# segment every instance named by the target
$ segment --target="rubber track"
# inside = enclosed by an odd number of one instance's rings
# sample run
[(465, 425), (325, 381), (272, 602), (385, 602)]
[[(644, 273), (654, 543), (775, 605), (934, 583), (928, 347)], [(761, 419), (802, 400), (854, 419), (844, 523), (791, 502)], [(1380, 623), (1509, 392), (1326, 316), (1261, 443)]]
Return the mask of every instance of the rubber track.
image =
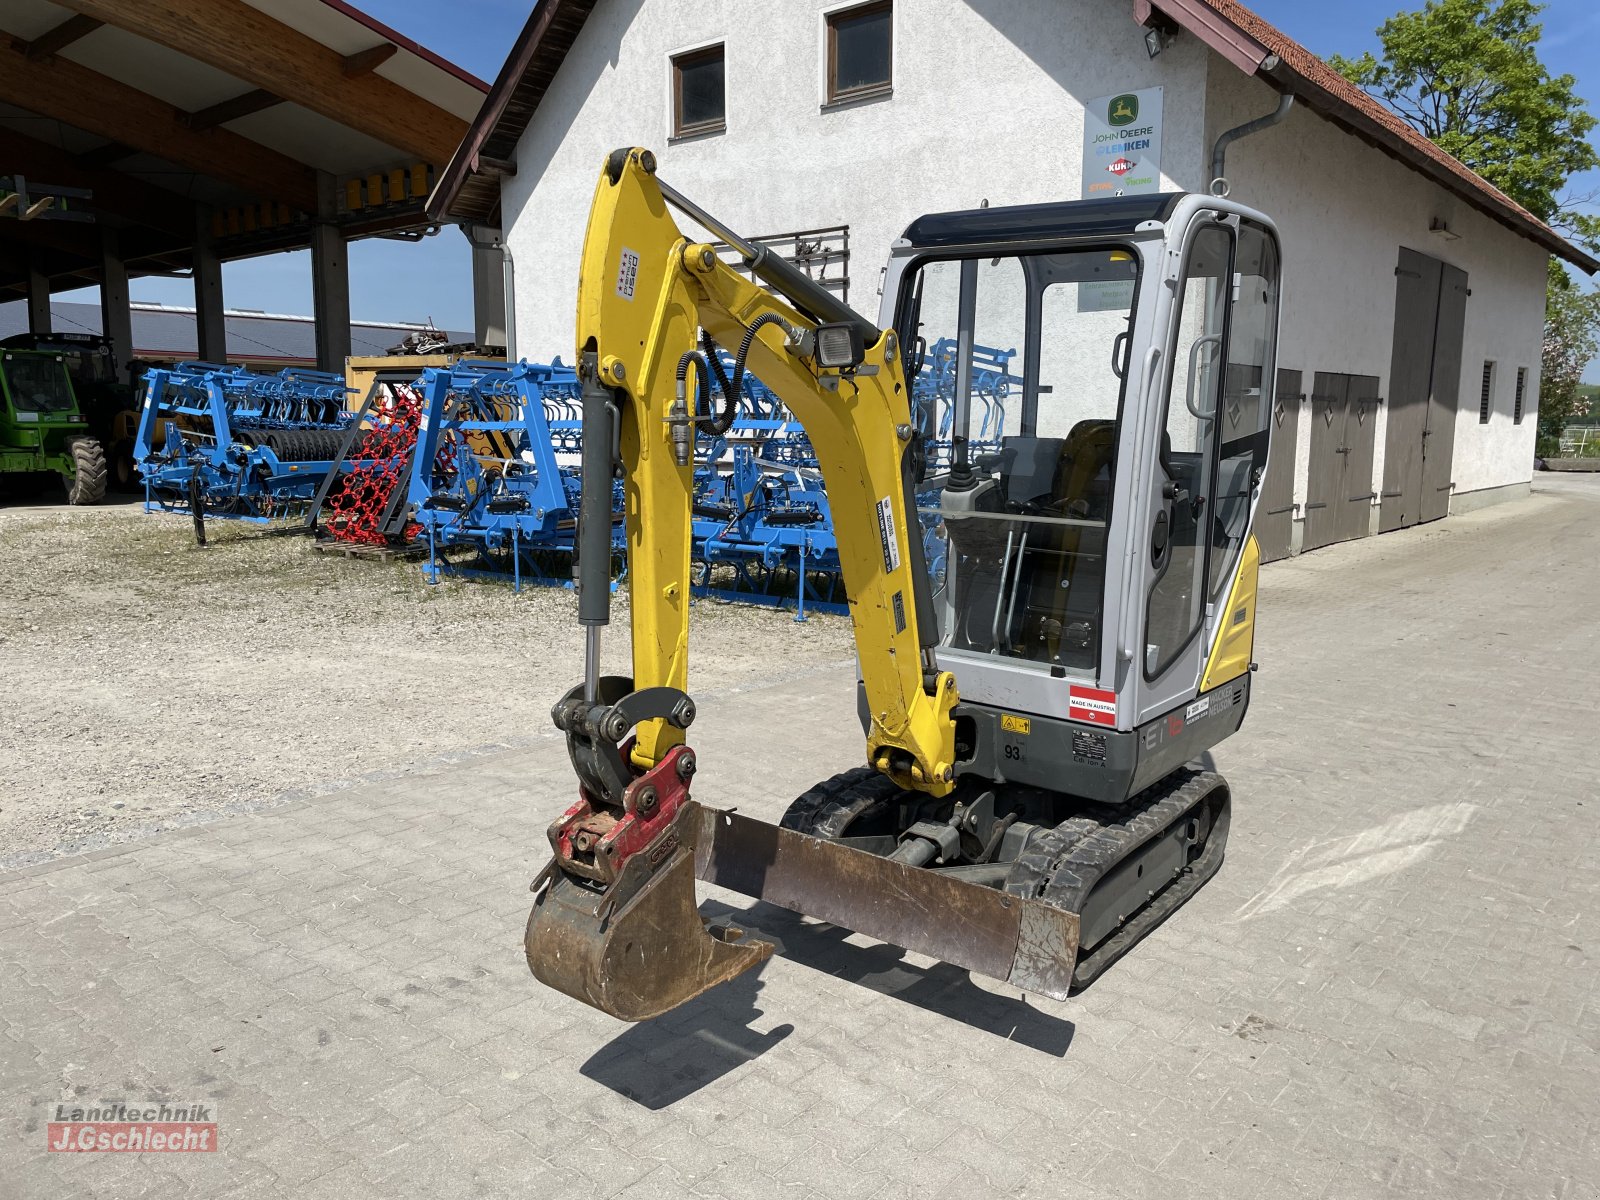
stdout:
[[(1219, 774), (1184, 768), (1135, 797), (1132, 808), (1120, 810), (1097, 809), (1104, 817), (1082, 816), (1070, 819), (1034, 840), (1017, 860), (1004, 889), (1010, 893), (1038, 898), (1067, 911), (1081, 913), (1095, 886), (1120, 861), (1183, 819), (1217, 791), (1227, 797), (1227, 784)], [(1073, 990), (1080, 990), (1181, 905), (1218, 869), (1227, 835), (1227, 810), (1209, 832), (1201, 855), (1097, 947), (1082, 955), (1074, 972)]]
[(831, 839), (842, 837), (849, 825), (875, 807), (885, 805), (902, 793), (893, 780), (870, 766), (861, 766), (836, 775), (815, 785), (792, 802), (780, 822), (780, 827), (815, 837)]

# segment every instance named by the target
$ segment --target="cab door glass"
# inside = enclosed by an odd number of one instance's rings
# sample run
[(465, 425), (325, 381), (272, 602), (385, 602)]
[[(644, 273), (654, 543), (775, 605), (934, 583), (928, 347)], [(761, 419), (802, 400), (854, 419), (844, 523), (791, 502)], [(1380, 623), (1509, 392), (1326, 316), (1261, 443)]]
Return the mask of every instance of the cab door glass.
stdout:
[(1244, 224), (1239, 231), (1235, 268), (1235, 295), (1228, 337), (1228, 350), (1223, 400), (1219, 414), (1219, 461), (1211, 528), (1212, 544), (1209, 572), (1209, 595), (1213, 602), (1222, 602), (1223, 592), (1231, 583), (1247, 528), (1253, 497), (1265, 473), (1274, 382), (1267, 366), (1273, 362), (1277, 328), (1279, 272), (1277, 243), (1259, 226)]
[(1203, 227), (1191, 242), (1181, 291), (1178, 330), (1164, 420), (1157, 449), (1157, 479), (1160, 495), (1148, 553), (1156, 576), (1147, 608), (1145, 674), (1151, 680), (1167, 670), (1198, 631), (1205, 612), (1209, 531), (1216, 507), (1216, 446), (1226, 355), (1228, 304), (1232, 281), (1233, 234), (1225, 225)]
[(923, 436), (924, 467), (917, 495), (931, 586), (944, 650), (1090, 673), (1097, 670), (1105, 589), (1108, 526), (1139, 264), (1129, 247), (1105, 247), (925, 261), (904, 281), (898, 318), (916, 426)]

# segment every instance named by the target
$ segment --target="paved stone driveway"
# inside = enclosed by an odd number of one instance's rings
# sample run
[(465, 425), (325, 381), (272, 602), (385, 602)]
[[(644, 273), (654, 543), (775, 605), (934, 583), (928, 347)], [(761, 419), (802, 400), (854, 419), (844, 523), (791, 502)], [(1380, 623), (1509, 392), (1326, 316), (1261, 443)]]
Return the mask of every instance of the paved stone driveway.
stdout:
[[(1032, 1001), (949, 968), (757, 905), (744, 919), (784, 944), (767, 966), (654, 1023), (628, 1028), (534, 984), (519, 945), (544, 827), (573, 789), (556, 738), (513, 752), (0, 877), (0, 1193), (7, 1197), (251, 1196), (804, 1197), (1600, 1197), (1600, 1003), (1595, 962), (1600, 911), (1595, 680), (1600, 677), (1600, 483), (1559, 480), (1522, 503), (1277, 564), (1266, 572), (1256, 698), (1244, 731), (1218, 755), (1237, 796), (1228, 860), (1219, 878), (1089, 992), (1068, 1004)], [(779, 664), (771, 687), (702, 698), (699, 795), (774, 820), (793, 792), (859, 756), (848, 664)], [(215, 1099), (221, 1152), (186, 1156), (45, 1154), (44, 1119), (59, 1098)], [(750, 907), (724, 894), (707, 911)], [(566, 677), (529, 681), (553, 695)]]

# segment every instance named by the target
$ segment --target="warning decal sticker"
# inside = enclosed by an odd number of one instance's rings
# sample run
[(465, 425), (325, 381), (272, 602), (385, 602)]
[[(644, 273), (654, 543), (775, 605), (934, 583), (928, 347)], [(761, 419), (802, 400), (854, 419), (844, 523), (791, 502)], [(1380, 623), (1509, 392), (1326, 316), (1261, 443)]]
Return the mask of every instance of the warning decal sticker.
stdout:
[(901, 561), (898, 539), (894, 526), (891, 499), (888, 495), (877, 501), (876, 507), (885, 573), (891, 573), (899, 568)]
[(1105, 726), (1114, 726), (1116, 721), (1116, 695), (1114, 691), (1072, 685), (1069, 691), (1069, 719)]

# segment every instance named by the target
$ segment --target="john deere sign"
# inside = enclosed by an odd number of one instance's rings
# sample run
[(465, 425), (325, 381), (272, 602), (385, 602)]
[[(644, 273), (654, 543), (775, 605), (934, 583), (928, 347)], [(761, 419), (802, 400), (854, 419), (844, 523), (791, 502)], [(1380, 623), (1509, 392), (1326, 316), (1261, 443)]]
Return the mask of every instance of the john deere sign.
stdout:
[[(1086, 104), (1081, 193), (1084, 198), (1099, 198), (1130, 194), (1153, 193), (1161, 191), (1162, 88), (1158, 87), (1093, 99)], [(1079, 284), (1080, 312), (1125, 311), (1133, 296), (1131, 281)]]
[(1114, 127), (1121, 127), (1132, 124), (1138, 120), (1140, 105), (1139, 97), (1135, 92), (1112, 98), (1107, 107), (1107, 122)]
[(1162, 88), (1157, 87), (1090, 100), (1086, 106), (1085, 119), (1082, 194), (1085, 198), (1158, 192), (1161, 184)]

